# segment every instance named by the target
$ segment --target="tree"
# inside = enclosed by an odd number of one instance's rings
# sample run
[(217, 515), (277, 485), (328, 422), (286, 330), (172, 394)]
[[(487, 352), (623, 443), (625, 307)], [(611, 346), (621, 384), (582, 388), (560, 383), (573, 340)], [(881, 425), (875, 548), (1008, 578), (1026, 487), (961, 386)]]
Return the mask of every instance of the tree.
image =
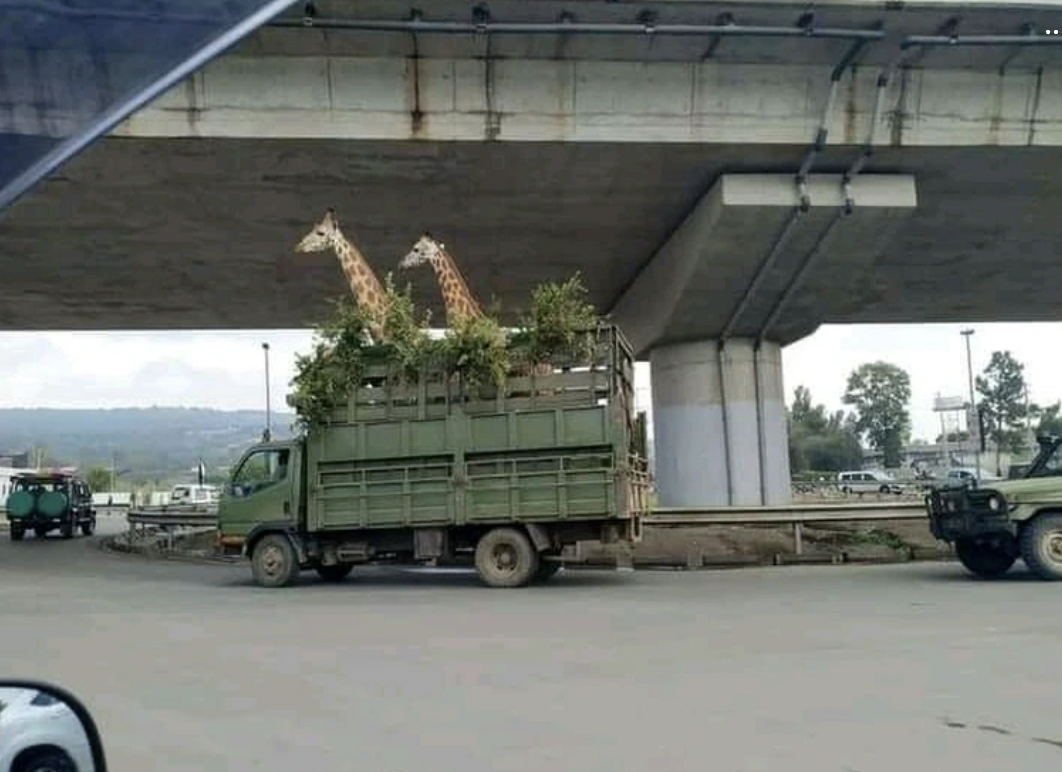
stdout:
[(910, 433), (911, 423), (908, 407), (911, 395), (910, 377), (902, 368), (884, 361), (878, 361), (862, 365), (850, 374), (843, 402), (855, 407), (855, 428), (860, 437), (865, 437), (870, 445), (884, 454), (884, 466), (893, 468), (900, 465), (902, 448)]
[(103, 467), (95, 466), (88, 469), (84, 476), (85, 481), (93, 492), (109, 491), (111, 482), (111, 474), (109, 469)]
[(1047, 435), (1062, 436), (1062, 402), (1057, 402), (1052, 405), (1044, 407), (1033, 404), (1029, 406), (1030, 418), (1036, 422), (1034, 430), (1036, 435)]
[(809, 390), (803, 386), (798, 386), (794, 392), (794, 399), (789, 412), (789, 435), (790, 463), (792, 471), (839, 471), (860, 467), (862, 462), (862, 448), (857, 437), (846, 424), (846, 417), (843, 410), (828, 415), (824, 405), (814, 405)]
[(1014, 452), (1020, 451), (1024, 445), (1024, 430), (1022, 423), (1027, 413), (1025, 401), (1027, 389), (1023, 373), (1024, 365), (1016, 360), (1008, 351), (997, 351), (992, 353), (988, 366), (976, 379), (976, 389), (982, 398), (980, 404), (984, 413), (989, 437), (996, 445), (996, 473), (1002, 475), (1000, 457), (1004, 449)]

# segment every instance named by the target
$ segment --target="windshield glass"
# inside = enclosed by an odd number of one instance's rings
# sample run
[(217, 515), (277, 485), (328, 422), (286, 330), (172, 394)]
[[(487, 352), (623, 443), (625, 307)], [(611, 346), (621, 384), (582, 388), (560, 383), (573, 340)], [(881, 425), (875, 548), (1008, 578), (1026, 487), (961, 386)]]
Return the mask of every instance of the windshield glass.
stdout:
[(1032, 465), (1034, 472), (1027, 476), (1032, 478), (1054, 476), (1062, 474), (1062, 453), (1059, 452), (1060, 443), (1054, 443), (1047, 450), (1042, 449), (1039, 455)]
[(62, 163), (139, 108), (293, 2), (286, 0), (172, 0), (164, 3), (147, 3), (140, 0), (78, 0), (63, 3), (52, 0), (22, 0), (12, 3), (0, 2), (0, 49), (3, 53), (0, 87), (0, 212)]

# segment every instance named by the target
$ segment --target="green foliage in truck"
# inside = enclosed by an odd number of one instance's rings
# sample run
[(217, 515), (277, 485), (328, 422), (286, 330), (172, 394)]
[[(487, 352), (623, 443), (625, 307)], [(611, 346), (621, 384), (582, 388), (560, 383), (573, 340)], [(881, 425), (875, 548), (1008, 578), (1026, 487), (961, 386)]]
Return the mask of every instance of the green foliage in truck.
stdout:
[(362, 345), (357, 309), (340, 307), (335, 324), (323, 328), (313, 356), (300, 360), (292, 402), (304, 429), (297, 440), (254, 446), (238, 463), (219, 505), (219, 541), (224, 549), (248, 555), (256, 582), (264, 586), (287, 586), (301, 570), (314, 570), (325, 580), (342, 579), (359, 563), (474, 565), (482, 580), (491, 587), (517, 587), (548, 578), (560, 567), (563, 551), (582, 541), (636, 542), (648, 501), (644, 422), (634, 411), (634, 353), (618, 328), (602, 323), (579, 329), (589, 316), (578, 302), (581, 284), (547, 286), (533, 306), (529, 325), (513, 335), (488, 318), (457, 325), (435, 341), (408, 325), (385, 346)]
[(1004, 575), (1020, 558), (1033, 574), (1044, 580), (1062, 581), (1062, 439), (1051, 436), (1037, 437), (1040, 448), (1037, 458), (1018, 477), (985, 484), (957, 483), (936, 488), (926, 498), (930, 529), (936, 538), (954, 544), (957, 557), (967, 570), (980, 577), (993, 578)]

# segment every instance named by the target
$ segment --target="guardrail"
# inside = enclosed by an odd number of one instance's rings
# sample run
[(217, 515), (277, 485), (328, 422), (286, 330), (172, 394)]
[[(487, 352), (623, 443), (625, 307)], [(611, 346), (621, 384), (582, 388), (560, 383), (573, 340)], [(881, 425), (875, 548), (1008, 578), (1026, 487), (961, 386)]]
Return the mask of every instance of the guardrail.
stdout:
[[(800, 504), (752, 507), (659, 508), (642, 520), (645, 525), (661, 528), (673, 528), (728, 525), (744, 526), (759, 525), (788, 525), (792, 527), (795, 554), (803, 555), (803, 526), (813, 523), (906, 520), (923, 520), (926, 516), (924, 503), (899, 501), (861, 504)], [(193, 507), (168, 507), (131, 511), (126, 515), (131, 529), (155, 526), (167, 529), (181, 527), (211, 527), (217, 524), (216, 508)]]
[(899, 501), (862, 504), (799, 504), (742, 508), (730, 507), (698, 508), (659, 508), (643, 520), (646, 525), (669, 528), (721, 525), (790, 525), (793, 531), (794, 551), (796, 555), (803, 555), (803, 526), (810, 523), (899, 520), (921, 520), (927, 517), (924, 503)]

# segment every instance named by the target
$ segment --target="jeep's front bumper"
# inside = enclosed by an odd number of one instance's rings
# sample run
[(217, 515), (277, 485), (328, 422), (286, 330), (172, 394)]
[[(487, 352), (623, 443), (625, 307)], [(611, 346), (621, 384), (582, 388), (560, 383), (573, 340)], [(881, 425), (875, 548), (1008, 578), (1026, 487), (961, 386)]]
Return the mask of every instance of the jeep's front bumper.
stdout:
[(1004, 534), (1017, 535), (1016, 525), (1009, 519), (1009, 505), (1002, 493), (989, 489), (974, 489), (962, 487), (930, 491), (925, 500), (931, 534), (937, 539), (948, 542), (953, 542), (958, 539), (990, 536)]

